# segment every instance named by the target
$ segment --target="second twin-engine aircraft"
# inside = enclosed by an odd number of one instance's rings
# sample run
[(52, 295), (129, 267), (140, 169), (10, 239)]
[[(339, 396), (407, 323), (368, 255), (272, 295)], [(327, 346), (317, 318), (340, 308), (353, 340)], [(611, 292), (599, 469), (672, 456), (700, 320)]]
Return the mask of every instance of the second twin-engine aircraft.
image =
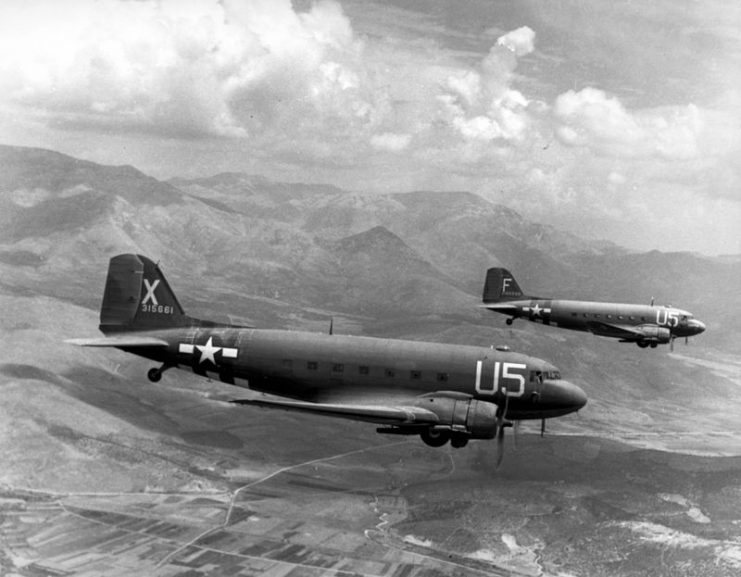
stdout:
[(524, 318), (531, 321), (575, 330), (588, 331), (600, 336), (617, 338), (622, 342), (633, 342), (642, 348), (650, 347), (654, 348), (659, 344), (673, 343), (675, 338), (692, 336), (702, 333), (706, 326), (685, 310), (664, 306), (549, 299), (525, 295), (511, 273), (503, 268), (490, 268), (487, 272), (482, 301), (487, 309), (510, 316), (506, 321), (510, 326), (515, 318)]
[(558, 417), (577, 411), (586, 404), (586, 394), (577, 386), (562, 379), (558, 369), (546, 361), (513, 352), (482, 347), (254, 328), (201, 320), (186, 315), (158, 266), (145, 256), (126, 254), (111, 258), (100, 315), (100, 328), (105, 338), (72, 339), (73, 345), (113, 347), (156, 361), (160, 366), (150, 369), (148, 379), (157, 383), (166, 369), (179, 368), (253, 390), (278, 396), (234, 400), (233, 403), (302, 411), (375, 423), (379, 433), (410, 435), (417, 434), (430, 446), (464, 447), (470, 439), (498, 439), (498, 463), (501, 459), (504, 430), (512, 421)]

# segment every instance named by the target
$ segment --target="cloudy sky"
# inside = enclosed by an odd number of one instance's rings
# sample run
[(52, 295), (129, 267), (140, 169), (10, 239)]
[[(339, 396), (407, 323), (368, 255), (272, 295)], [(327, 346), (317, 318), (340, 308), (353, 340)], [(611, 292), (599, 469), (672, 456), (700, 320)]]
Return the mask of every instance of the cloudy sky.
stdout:
[(511, 206), (527, 217), (590, 237), (605, 238), (634, 249), (687, 250), (709, 254), (741, 253), (741, 3), (734, 0), (658, 0), (650, 3), (619, 0), (319, 0), (4, 0), (0, 6), (0, 143), (44, 147), (105, 164), (130, 164), (156, 177), (209, 175), (225, 171), (244, 171), (283, 181), (324, 182), (359, 191), (468, 190)]

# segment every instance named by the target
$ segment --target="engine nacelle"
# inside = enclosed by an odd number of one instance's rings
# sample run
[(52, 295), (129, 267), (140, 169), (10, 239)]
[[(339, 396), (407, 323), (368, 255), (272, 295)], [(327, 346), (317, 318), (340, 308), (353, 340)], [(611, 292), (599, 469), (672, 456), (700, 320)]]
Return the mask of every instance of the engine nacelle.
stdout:
[(417, 405), (433, 412), (440, 418), (439, 424), (434, 427), (439, 430), (446, 429), (456, 433), (461, 433), (472, 439), (493, 439), (496, 434), (496, 420), (497, 406), (491, 403), (472, 399), (466, 395), (430, 395), (417, 403)]
[(642, 341), (663, 344), (669, 343), (671, 340), (671, 332), (669, 328), (648, 325), (641, 327), (642, 337)]

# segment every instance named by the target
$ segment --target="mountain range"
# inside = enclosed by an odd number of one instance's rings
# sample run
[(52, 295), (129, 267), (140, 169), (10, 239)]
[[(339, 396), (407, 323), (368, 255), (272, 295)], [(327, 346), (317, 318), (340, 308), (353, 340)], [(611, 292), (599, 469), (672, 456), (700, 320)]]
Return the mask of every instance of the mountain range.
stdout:
[[(123, 252), (141, 252), (158, 260), (181, 288), (183, 301), (194, 301), (212, 315), (224, 312), (272, 324), (296, 307), (363, 318), (371, 324), (386, 320), (415, 321), (433, 314), (475, 320), (485, 269), (496, 264), (510, 269), (526, 292), (543, 296), (628, 302), (655, 302), (688, 308), (711, 326), (704, 340), (722, 348), (739, 337), (741, 257), (711, 258), (689, 253), (633, 253), (610, 243), (589, 241), (527, 219), (512, 210), (467, 192), (418, 192), (372, 195), (352, 193), (329, 186), (277, 183), (246, 174), (227, 173), (199, 179), (159, 181), (129, 166), (104, 166), (45, 150), (0, 146), (0, 260), (2, 283), (12, 290), (28, 290), (97, 308), (108, 257)], [(215, 303), (214, 295), (238, 297)]]
[[(127, 515), (139, 509), (128, 501), (170, 491), (196, 500), (217, 493), (236, 501), (241, 488), (304, 464), (384, 447), (402, 480), (388, 484), (388, 466), (373, 459), (350, 467), (327, 467), (328, 484), (348, 475), (354, 488), (373, 471), (395, 500), (435, 504), (430, 526), (418, 512), (399, 515), (414, 531), (445, 543), (450, 531), (439, 510), (486, 513), (464, 546), (448, 542), (454, 553), (491, 542), (480, 535), (502, 534), (501, 512), (484, 509), (493, 499), (483, 488), (511, 488), (514, 502), (540, 500), (549, 508), (556, 487), (565, 495), (546, 526), (523, 504), (523, 522), (560, 536), (591, 519), (581, 542), (602, 551), (604, 542), (593, 541), (592, 525), (610, 533), (615, 553), (652, 568), (664, 563), (664, 540), (648, 549), (643, 535), (630, 533), (636, 549), (625, 549), (626, 527), (659, 531), (657, 540), (680, 528), (678, 552), (697, 551), (698, 544), (681, 545), (690, 533), (716, 568), (706, 574), (723, 575), (728, 562), (715, 560), (717, 546), (731, 556), (737, 549), (737, 458), (710, 455), (738, 455), (741, 444), (741, 357), (737, 348), (741, 337), (741, 257), (708, 257), (690, 253), (632, 252), (610, 243), (582, 239), (466, 192), (353, 193), (328, 186), (270, 182), (260, 176), (230, 173), (195, 179), (157, 180), (130, 166), (105, 166), (46, 150), (0, 146), (0, 388), (4, 397), (0, 407), (0, 507), (35, 507), (37, 499), (91, 498), (89, 515), (99, 520), (99, 507), (118, 507)], [(265, 411), (237, 410), (218, 401), (241, 395), (239, 390), (172, 370), (155, 387), (144, 377), (151, 364), (118, 351), (81, 349), (64, 344), (66, 338), (98, 336), (98, 314), (109, 258), (128, 251), (157, 259), (187, 312), (200, 318), (227, 319), (262, 327), (327, 331), (332, 320), (335, 332), (480, 345), (501, 345), (552, 361), (565, 377), (587, 391), (589, 402), (579, 415), (550, 422), (544, 441), (523, 425), (524, 448), (505, 458), (504, 472), (493, 472), (491, 445), (481, 442), (468, 452), (444, 453), (417, 444), (389, 445), (367, 425)], [(671, 304), (688, 309), (707, 324), (708, 330), (685, 345), (648, 350), (585, 334), (516, 321), (512, 327), (479, 306), (485, 270), (498, 264), (511, 270), (527, 293), (554, 297)], [(71, 559), (66, 548), (44, 550), (45, 524), (31, 523), (35, 516), (11, 516), (0, 532), (0, 572), (34, 571), (30, 558), (61, 568)], [(375, 526), (392, 540), (396, 516), (387, 516), (376, 495), (376, 508), (384, 517), (356, 526), (359, 546), (366, 547), (367, 527)], [(218, 506), (211, 517), (195, 513), (190, 530), (208, 536), (222, 517)], [(74, 509), (50, 508), (50, 522), (65, 536)], [(128, 573), (155, 574), (159, 555), (148, 553)], [(696, 502), (713, 515), (713, 526), (697, 524)], [(690, 521), (668, 509), (676, 502), (692, 504)], [(580, 565), (568, 555), (574, 567), (605, 566), (591, 552)], [(357, 511), (366, 512), (374, 500), (360, 491)], [(451, 499), (469, 499), (468, 494), (481, 494), (481, 500), (448, 507)], [(90, 545), (82, 541), (71, 547), (86, 561)], [(661, 483), (648, 483), (653, 470), (665, 475)], [(399, 539), (393, 550), (420, 546)], [(105, 563), (122, 556), (99, 552)], [(687, 562), (666, 556), (672, 568)], [(609, 488), (587, 478), (610, 479)], [(350, 519), (338, 516), (344, 534)], [(563, 557), (560, 544), (547, 551)], [(470, 485), (469, 493), (449, 489)], [(157, 546), (173, 546), (169, 536)], [(524, 540), (528, 532), (512, 528)]]

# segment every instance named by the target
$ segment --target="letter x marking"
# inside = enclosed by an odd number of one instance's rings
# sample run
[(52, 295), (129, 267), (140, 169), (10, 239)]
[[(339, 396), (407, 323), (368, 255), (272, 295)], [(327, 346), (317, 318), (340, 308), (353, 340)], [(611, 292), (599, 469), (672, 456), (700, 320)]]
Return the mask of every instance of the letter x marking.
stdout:
[(158, 305), (157, 299), (155, 295), (155, 290), (160, 283), (160, 279), (155, 280), (151, 285), (148, 279), (143, 280), (147, 292), (142, 302), (144, 304), (151, 300), (153, 305)]

